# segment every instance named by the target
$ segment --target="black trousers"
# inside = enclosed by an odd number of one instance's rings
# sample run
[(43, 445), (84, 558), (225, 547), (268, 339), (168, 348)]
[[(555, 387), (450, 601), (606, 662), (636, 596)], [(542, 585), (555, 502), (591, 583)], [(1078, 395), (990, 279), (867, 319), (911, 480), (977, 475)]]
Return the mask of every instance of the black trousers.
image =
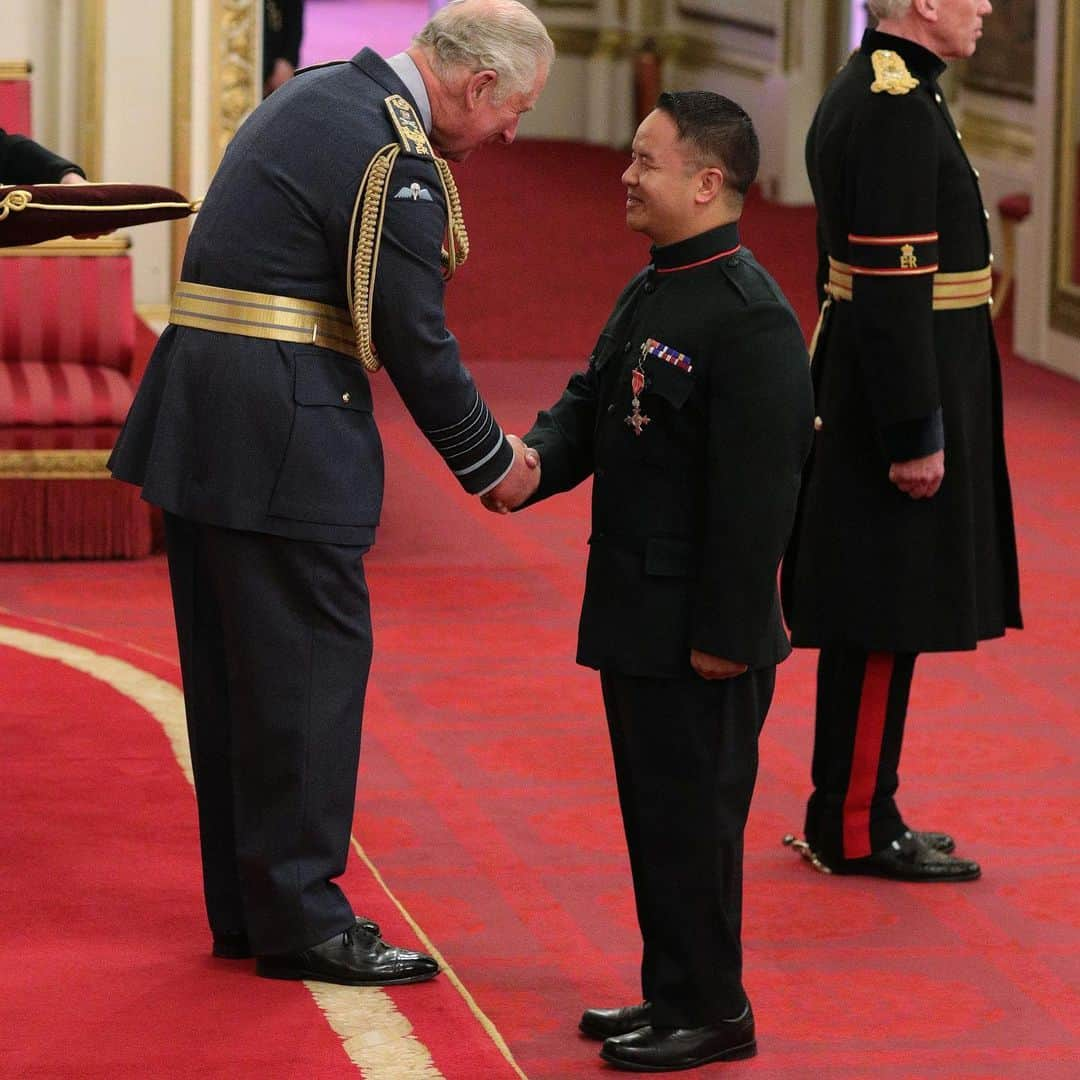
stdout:
[(653, 1023), (660, 1026), (697, 1027), (740, 1015), (747, 1001), (742, 982), (741, 935), (743, 836), (758, 767), (758, 737), (772, 698), (776, 668), (769, 667), (729, 680), (642, 678), (604, 671), (601, 680), (643, 943), (642, 986), (644, 999), (652, 1004)]
[(369, 603), (362, 562), (366, 548), (307, 542), (205, 526), (166, 514), (166, 540), (197, 799), (206, 907), (213, 933), (246, 931), (256, 954), (290, 951), (323, 941), (353, 924), (353, 910), (334, 880), (345, 870), (352, 825), (363, 703), (372, 649)]
[(916, 653), (872, 653), (845, 644), (822, 648), (818, 662), (815, 737), (812, 765), (813, 791), (808, 802), (805, 831), (808, 844), (827, 861), (865, 857), (887, 846), (907, 829), (895, 802), (905, 720)]

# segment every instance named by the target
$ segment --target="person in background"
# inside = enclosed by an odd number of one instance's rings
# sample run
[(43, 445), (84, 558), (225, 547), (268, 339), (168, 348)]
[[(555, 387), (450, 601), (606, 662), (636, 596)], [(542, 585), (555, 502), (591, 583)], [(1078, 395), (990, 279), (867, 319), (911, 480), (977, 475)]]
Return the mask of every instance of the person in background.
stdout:
[(263, 58), (264, 98), (294, 76), (299, 65), (300, 50), (303, 34), (304, 0), (264, 0), (263, 33)]
[(80, 166), (54, 153), (25, 135), (8, 133), (0, 127), (0, 184), (44, 184), (48, 183), (87, 184), (85, 174)]
[(819, 288), (824, 305), (813, 362), (818, 428), (782, 577), (785, 608), (795, 647), (819, 648), (812, 792), (806, 809), (804, 854), (832, 872), (919, 882), (971, 881), (981, 874), (977, 862), (955, 856), (951, 835), (910, 829), (895, 801), (913, 665), (919, 652), (966, 650), (1021, 626), (1016, 545), (1003, 435), (1000, 365), (990, 317), (992, 255), (980, 187), (938, 82), (949, 59), (973, 55), (990, 0), (870, 0), (869, 9), (880, 20), (827, 89), (808, 134), (806, 160), (818, 212)]

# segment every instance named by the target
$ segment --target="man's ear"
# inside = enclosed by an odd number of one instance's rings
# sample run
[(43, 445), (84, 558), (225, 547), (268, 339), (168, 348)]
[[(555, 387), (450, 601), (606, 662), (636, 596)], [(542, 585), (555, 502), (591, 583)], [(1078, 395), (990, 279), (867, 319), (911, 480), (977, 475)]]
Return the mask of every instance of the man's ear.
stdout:
[(721, 195), (725, 186), (725, 178), (722, 170), (717, 167), (710, 167), (703, 170), (699, 175), (699, 181), (697, 190), (695, 194), (695, 202), (702, 205), (710, 203)]
[(916, 13), (928, 21), (933, 22), (938, 21), (939, 14), (937, 0), (912, 0), (912, 7)]
[(490, 93), (498, 82), (498, 73), (490, 68), (470, 74), (465, 87), (466, 104), (469, 109), (475, 108), (480, 102), (485, 93)]

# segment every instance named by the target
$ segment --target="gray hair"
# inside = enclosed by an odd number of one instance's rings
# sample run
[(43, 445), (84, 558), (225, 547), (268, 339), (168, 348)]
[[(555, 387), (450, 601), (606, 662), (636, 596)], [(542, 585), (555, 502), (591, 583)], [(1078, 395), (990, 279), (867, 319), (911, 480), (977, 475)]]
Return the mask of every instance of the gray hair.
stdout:
[(897, 19), (907, 15), (911, 7), (912, 0), (868, 0), (867, 5), (870, 13), (880, 20), (885, 19)]
[(531, 90), (539, 70), (549, 68), (555, 56), (555, 48), (543, 24), (531, 10), (515, 0), (453, 0), (435, 14), (413, 40), (427, 51), (436, 74), (443, 79), (452, 78), (457, 68), (469, 71), (493, 70), (499, 75), (495, 100), (500, 102), (515, 93), (523, 93)]

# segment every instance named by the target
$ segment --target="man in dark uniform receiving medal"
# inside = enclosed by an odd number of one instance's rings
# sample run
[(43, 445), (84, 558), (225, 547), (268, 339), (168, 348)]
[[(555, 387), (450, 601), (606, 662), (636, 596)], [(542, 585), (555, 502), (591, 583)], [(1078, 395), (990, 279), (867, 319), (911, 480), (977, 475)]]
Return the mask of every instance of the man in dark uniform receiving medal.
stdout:
[(1003, 439), (1000, 370), (990, 317), (992, 255), (978, 180), (938, 84), (946, 60), (973, 54), (989, 0), (869, 0), (880, 20), (826, 91), (807, 139), (807, 165), (818, 210), (819, 286), (824, 305), (812, 363), (819, 421), (790, 548), (784, 562), (784, 600), (794, 645), (820, 649), (812, 778), (802, 851), (819, 866), (836, 872), (924, 882), (973, 880), (981, 874), (977, 862), (954, 856), (949, 834), (909, 830), (895, 802), (902, 737), (915, 658), (919, 652), (965, 650), (1021, 624), (1015, 538)]
[[(738, 105), (712, 92), (665, 94), (637, 131), (625, 175), (627, 225), (652, 239), (651, 263), (624, 289), (584, 371), (574, 376), (560, 400), (540, 415), (524, 442), (539, 452), (543, 474), (534, 501), (568, 490), (593, 475), (592, 530), (577, 660), (600, 671), (643, 944), (642, 1003), (621, 1009), (587, 1009), (579, 1026), (586, 1035), (604, 1040), (600, 1056), (620, 1069), (662, 1071), (751, 1056), (756, 1050), (754, 1019), (742, 982), (741, 921), (743, 834), (756, 775), (758, 736), (772, 697), (776, 666), (791, 651), (780, 617), (776, 571), (790, 532), (802, 467), (811, 441), (813, 409), (805, 345), (798, 323), (776, 284), (740, 241), (738, 219), (758, 166), (758, 142), (750, 119)], [(484, 499), (491, 510), (515, 508), (493, 495)]]
[(199, 814), (205, 896), (215, 956), (256, 958), (260, 976), (362, 985), (410, 984), (438, 973), (433, 958), (385, 944), (375, 923), (357, 917), (335, 880), (345, 869), (352, 823), (363, 701), (373, 642), (362, 557), (373, 542), (382, 500), (383, 463), (369, 380), (382, 365), (422, 431), (467, 492), (520, 500), (536, 486), (535, 455), (501, 430), (476, 388), (444, 323), (443, 285), (468, 252), (457, 192), (444, 157), (459, 160), (484, 143), (513, 141), (520, 115), (535, 104), (553, 59), (553, 44), (538, 19), (516, 0), (458, 0), (437, 13), (406, 52), (385, 60), (367, 48), (350, 60), (297, 74), (256, 109), (229, 145), (192, 232), (171, 313), (110, 462), (115, 477), (140, 485), (145, 498), (163, 509)]

